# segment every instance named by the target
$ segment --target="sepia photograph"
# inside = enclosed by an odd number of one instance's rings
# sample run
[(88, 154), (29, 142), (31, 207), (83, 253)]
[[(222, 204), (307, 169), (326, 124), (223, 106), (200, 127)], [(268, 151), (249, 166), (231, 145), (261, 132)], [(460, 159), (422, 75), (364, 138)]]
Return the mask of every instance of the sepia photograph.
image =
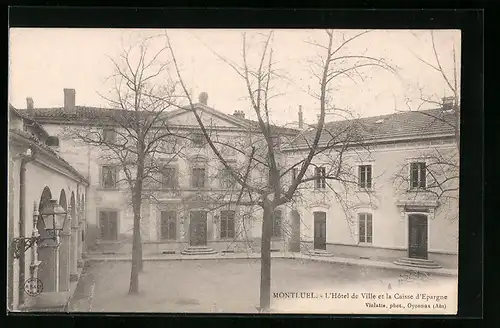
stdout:
[(219, 313), (456, 315), (458, 306), (461, 30), (252, 29), (10, 28), (9, 43), (7, 312), (126, 313)]

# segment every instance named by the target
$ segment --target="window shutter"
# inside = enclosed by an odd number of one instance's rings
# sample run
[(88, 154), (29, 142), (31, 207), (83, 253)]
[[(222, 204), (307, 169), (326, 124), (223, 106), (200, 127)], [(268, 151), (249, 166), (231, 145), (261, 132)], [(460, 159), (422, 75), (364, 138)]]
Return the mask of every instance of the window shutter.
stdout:
[(360, 188), (364, 188), (365, 186), (365, 181), (364, 168), (363, 166), (359, 166), (358, 169), (358, 176), (359, 186)]
[(372, 216), (371, 214), (367, 214), (366, 217), (366, 242), (368, 243), (372, 243)]
[(425, 188), (426, 186), (426, 165), (425, 163), (421, 163), (420, 166), (420, 186), (421, 188)]
[(411, 188), (416, 188), (419, 186), (418, 177), (418, 166), (414, 163), (412, 163), (411, 166), (410, 174), (410, 178)]
[(366, 186), (366, 188), (371, 188), (372, 184), (372, 166), (370, 165), (368, 165), (367, 168)]
[(365, 215), (360, 213), (358, 221), (359, 231), (359, 242), (362, 243), (366, 242), (365, 235)]

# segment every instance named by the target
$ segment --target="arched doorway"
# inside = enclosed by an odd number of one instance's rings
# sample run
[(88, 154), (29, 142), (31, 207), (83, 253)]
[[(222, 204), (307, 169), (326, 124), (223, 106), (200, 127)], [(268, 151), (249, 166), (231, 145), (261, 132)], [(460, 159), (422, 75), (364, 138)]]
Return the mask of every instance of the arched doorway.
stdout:
[[(52, 249), (55, 244), (53, 240), (49, 238), (49, 234), (45, 229), (45, 225), (42, 219), (39, 217), (37, 221), (37, 229), (42, 239), (46, 239), (38, 246), (37, 251), (38, 259), (40, 262), (37, 275), (42, 282), (44, 287), (44, 292), (50, 292), (57, 291), (57, 282), (56, 273), (54, 272), (55, 264), (54, 254)], [(45, 186), (40, 197), (39, 208), (39, 213), (43, 212), (42, 211), (52, 198), (52, 193), (49, 187)]]
[(67, 210), (67, 204), (66, 195), (64, 189), (62, 189), (60, 193), (59, 204), (60, 205), (66, 210)]

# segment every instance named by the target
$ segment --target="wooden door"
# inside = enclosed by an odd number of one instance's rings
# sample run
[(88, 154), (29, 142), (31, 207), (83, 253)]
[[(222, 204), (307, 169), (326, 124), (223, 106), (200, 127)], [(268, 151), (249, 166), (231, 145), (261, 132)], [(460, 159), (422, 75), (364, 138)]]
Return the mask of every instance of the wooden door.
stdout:
[(202, 211), (196, 211), (190, 213), (190, 246), (207, 246), (207, 213)]
[(409, 243), (408, 250), (410, 258), (427, 259), (428, 257), (428, 234), (427, 236), (428, 227), (427, 216), (423, 214), (409, 214)]
[(326, 250), (326, 213), (322, 212), (315, 212), (314, 215), (314, 249), (322, 250)]

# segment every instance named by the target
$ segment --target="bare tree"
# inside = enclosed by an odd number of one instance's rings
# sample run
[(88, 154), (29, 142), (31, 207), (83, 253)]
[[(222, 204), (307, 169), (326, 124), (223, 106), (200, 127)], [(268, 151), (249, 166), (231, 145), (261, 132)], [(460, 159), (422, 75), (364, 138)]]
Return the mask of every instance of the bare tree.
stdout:
[[(425, 60), (422, 56), (412, 52), (416, 59), (436, 74), (436, 78), (444, 84), (445, 92), (451, 96), (444, 97), (440, 94), (425, 91), (424, 88), (419, 88), (419, 95), (416, 102), (407, 99), (407, 106), (406, 111), (412, 111), (423, 116), (428, 123), (422, 130), (423, 134), (430, 133), (436, 128), (442, 131), (448, 131), (454, 137), (445, 143), (454, 144), (454, 147), (442, 147), (443, 142), (436, 142), (439, 146), (430, 145), (420, 156), (420, 161), (426, 163), (425, 167), (426, 185), (420, 186), (416, 180), (419, 174), (415, 171), (416, 167), (411, 168), (409, 163), (402, 165), (401, 170), (397, 173), (394, 181), (398, 188), (402, 190), (413, 189), (415, 198), (429, 196), (443, 204), (448, 204), (454, 206), (452, 201), (458, 201), (459, 181), (460, 132), (460, 64), (457, 58), (457, 45), (454, 39), (449, 50), (440, 50), (434, 31), (429, 31), (430, 41), (430, 58)], [(446, 67), (445, 62), (451, 62), (451, 67)], [(457, 218), (458, 213), (454, 213), (454, 218)], [(444, 207), (446, 211), (453, 209)], [(429, 106), (435, 109), (428, 110)]]
[[(260, 312), (270, 311), (271, 283), (271, 241), (273, 234), (273, 216), (277, 208), (293, 201), (300, 187), (314, 181), (321, 188), (328, 186), (340, 203), (349, 206), (346, 197), (350, 185), (358, 184), (350, 168), (345, 164), (344, 155), (349, 151), (355, 148), (363, 147), (360, 130), (362, 127), (354, 120), (331, 129), (325, 128), (325, 117), (327, 109), (331, 108), (333, 95), (332, 81), (345, 77), (357, 80), (364, 68), (375, 67), (390, 71), (394, 69), (382, 59), (363, 55), (346, 54), (348, 45), (370, 31), (364, 31), (348, 37), (341, 31), (325, 30), (326, 43), (316, 42), (311, 43), (319, 49), (319, 58), (311, 68), (313, 74), (318, 80), (317, 90), (311, 93), (319, 100), (320, 106), (317, 123), (312, 132), (291, 136), (280, 131), (271, 120), (272, 102), (278, 95), (274, 82), (284, 78), (276, 69), (273, 54), (272, 42), (274, 35), (272, 31), (262, 37), (261, 50), (256, 63), (250, 63), (248, 36), (243, 32), (242, 41), (242, 64), (236, 64), (216, 53), (219, 58), (229, 65), (245, 84), (251, 107), (257, 120), (248, 126), (248, 146), (237, 150), (244, 156), (244, 165), (235, 165), (221, 152), (193, 101), (184, 82), (171, 40), (165, 32), (166, 40), (179, 81), (189, 103), (185, 109), (194, 115), (207, 142), (215, 157), (239, 186), (238, 203), (244, 194), (248, 204), (258, 206), (263, 212), (261, 239), (261, 257)], [(297, 162), (284, 164), (284, 159), (281, 153), (281, 148), (298, 147), (299, 142), (304, 155)], [(319, 167), (313, 160), (325, 155), (333, 165), (327, 170)]]
[(73, 139), (84, 142), (95, 149), (102, 161), (110, 164), (101, 175), (102, 183), (107, 187), (127, 190), (133, 212), (132, 261), (129, 294), (139, 293), (139, 273), (142, 269), (141, 212), (143, 200), (154, 197), (157, 184), (162, 182), (162, 170), (174, 157), (179, 155), (184, 148), (184, 135), (172, 132), (169, 126), (166, 111), (174, 107), (176, 83), (168, 77), (168, 63), (161, 58), (167, 47), (152, 52), (149, 42), (152, 38), (147, 38), (124, 49), (123, 53), (116, 59), (110, 58), (116, 72), (108, 79), (114, 83), (109, 95), (101, 95), (110, 105), (111, 109), (84, 109), (88, 111), (94, 111), (95, 119), (90, 120), (78, 128), (70, 127), (66, 129), (65, 134)]

